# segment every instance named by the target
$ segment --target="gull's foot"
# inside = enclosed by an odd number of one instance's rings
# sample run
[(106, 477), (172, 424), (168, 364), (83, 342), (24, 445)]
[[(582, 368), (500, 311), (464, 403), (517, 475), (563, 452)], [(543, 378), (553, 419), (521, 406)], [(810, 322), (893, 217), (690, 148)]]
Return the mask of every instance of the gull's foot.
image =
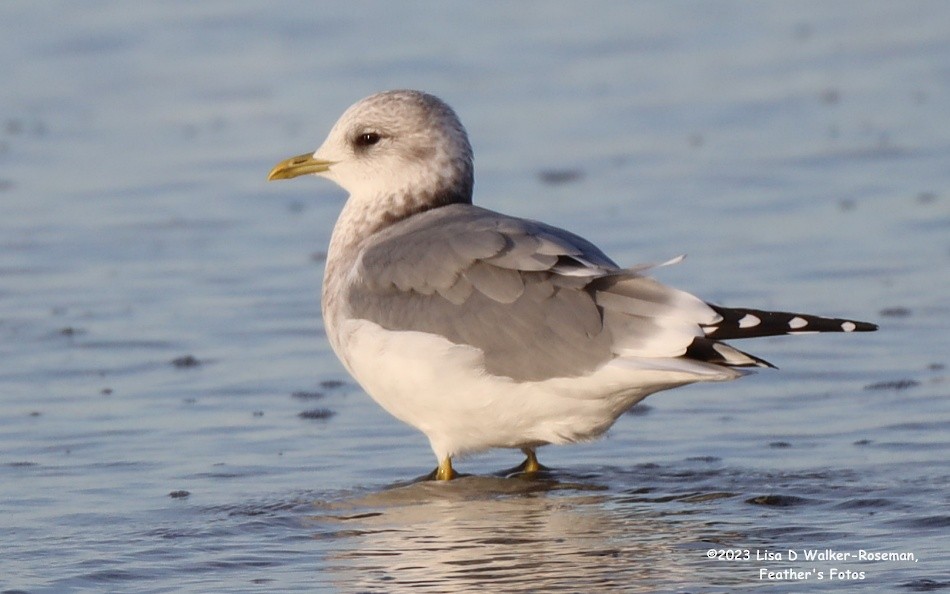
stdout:
[(428, 480), (445, 481), (457, 478), (459, 474), (455, 472), (452, 466), (450, 457), (447, 457), (439, 463), (439, 465), (430, 473), (426, 476), (424, 480)]
[(518, 475), (525, 475), (533, 478), (542, 473), (546, 474), (550, 472), (550, 468), (539, 463), (535, 451), (529, 448), (523, 448), (522, 451), (527, 457), (520, 465), (503, 471), (499, 474), (506, 477), (510, 477)]

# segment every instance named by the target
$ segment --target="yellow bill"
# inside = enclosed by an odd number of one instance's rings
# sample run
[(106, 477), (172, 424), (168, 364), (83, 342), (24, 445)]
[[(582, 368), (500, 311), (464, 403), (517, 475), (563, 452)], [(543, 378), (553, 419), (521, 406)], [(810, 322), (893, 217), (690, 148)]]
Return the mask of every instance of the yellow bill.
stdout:
[(271, 170), (267, 177), (268, 181), (283, 179), (289, 179), (308, 174), (313, 174), (328, 171), (333, 162), (317, 159), (315, 159), (312, 153), (295, 156), (280, 162)]

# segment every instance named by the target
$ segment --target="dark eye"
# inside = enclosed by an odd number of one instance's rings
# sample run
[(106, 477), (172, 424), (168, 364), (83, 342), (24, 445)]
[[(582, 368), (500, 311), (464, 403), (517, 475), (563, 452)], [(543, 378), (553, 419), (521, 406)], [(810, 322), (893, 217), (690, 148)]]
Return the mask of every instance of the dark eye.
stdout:
[(363, 133), (357, 136), (355, 143), (358, 147), (366, 147), (377, 144), (381, 138), (380, 134), (375, 132), (366, 132), (368, 133)]

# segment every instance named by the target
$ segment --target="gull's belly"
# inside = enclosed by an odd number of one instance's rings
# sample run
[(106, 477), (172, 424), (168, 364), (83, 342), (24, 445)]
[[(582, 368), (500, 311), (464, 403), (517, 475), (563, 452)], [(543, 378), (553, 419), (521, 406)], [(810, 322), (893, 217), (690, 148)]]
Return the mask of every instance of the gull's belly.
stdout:
[(671, 378), (669, 372), (660, 373), (639, 369), (634, 373), (620, 366), (606, 366), (588, 377), (556, 378), (539, 382), (516, 382), (508, 378), (493, 376), (485, 372), (481, 352), (473, 347), (457, 345), (435, 334), (407, 331), (389, 331), (367, 320), (345, 320), (339, 327), (338, 353), (350, 372), (370, 395), (392, 415), (425, 433), (439, 458), (474, 452), (496, 447), (531, 447), (548, 443), (566, 443), (591, 439), (604, 433), (626, 409), (654, 391), (698, 379)]

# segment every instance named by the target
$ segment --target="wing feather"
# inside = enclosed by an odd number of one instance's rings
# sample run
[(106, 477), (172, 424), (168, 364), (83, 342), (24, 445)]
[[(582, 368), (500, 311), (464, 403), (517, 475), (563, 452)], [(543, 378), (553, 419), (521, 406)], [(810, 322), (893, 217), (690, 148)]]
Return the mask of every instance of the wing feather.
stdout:
[(640, 274), (646, 267), (623, 270), (591, 243), (575, 235), (541, 223), (510, 217), (469, 205), (450, 205), (421, 213), (384, 229), (363, 246), (347, 289), (349, 314), (394, 330), (412, 330), (437, 333), (456, 343), (475, 346), (484, 352), (486, 371), (522, 382), (585, 374), (619, 357), (663, 358), (683, 356), (693, 339), (702, 335), (701, 325), (715, 322), (719, 315), (695, 297), (663, 285)]

